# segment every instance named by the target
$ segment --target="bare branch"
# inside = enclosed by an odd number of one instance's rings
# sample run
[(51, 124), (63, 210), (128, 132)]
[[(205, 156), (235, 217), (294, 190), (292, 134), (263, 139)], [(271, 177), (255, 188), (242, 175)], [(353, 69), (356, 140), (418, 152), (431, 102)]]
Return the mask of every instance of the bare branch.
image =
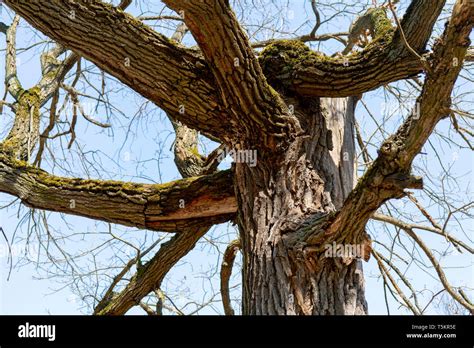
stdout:
[[(191, 127), (213, 135), (218, 138), (232, 130), (227, 123), (229, 118), (224, 116), (226, 112), (220, 105), (220, 101), (215, 88), (215, 81), (209, 76), (205, 61), (196, 53), (172, 42), (130, 15), (104, 2), (48, 0), (32, 0), (27, 3), (9, 0), (4, 2), (33, 26), (61, 44), (94, 63), (156, 104), (176, 119)], [(101, 33), (100, 39), (90, 34), (87, 23), (96, 27)], [(67, 36), (65, 31), (55, 30), (55, 26), (68, 26)], [(83, 6), (87, 6), (91, 11), (82, 11)], [(98, 16), (104, 17), (102, 21), (97, 21)]]
[(311, 37), (315, 37), (317, 31), (321, 25), (321, 18), (319, 12), (317, 8), (316, 0), (311, 0), (311, 6), (316, 18), (316, 22), (310, 34)]
[(395, 280), (387, 269), (383, 264), (381, 256), (374, 250), (372, 250), (372, 253), (376, 259), (379, 266), (381, 270), (390, 281), (390, 282), (395, 289), (398, 294), (402, 299), (406, 306), (416, 315), (420, 315), (420, 310), (414, 305), (411, 302), (405, 295), (401, 289), (400, 289)]
[(465, 61), (470, 62), (474, 61), (474, 48), (472, 47), (470, 47), (466, 55), (465, 60)]
[[(295, 42), (301, 41), (299, 42), (310, 42), (327, 41), (333, 39), (338, 41), (345, 45), (346, 45), (347, 41), (343, 37), (349, 34), (346, 32), (337, 32), (339, 33), (324, 34), (312, 36), (310, 35), (305, 35), (296, 37), (289, 40)], [(277, 43), (282, 41), (277, 39), (271, 39), (252, 43), (252, 48), (262, 48)]]
[(157, 315), (157, 313), (152, 310), (148, 305), (142, 302), (140, 302), (140, 306), (148, 315), (153, 316)]
[(143, 21), (160, 20), (168, 20), (183, 21), (183, 18), (182, 18), (178, 16), (169, 16), (163, 15), (165, 16), (140, 16), (137, 18)]
[(474, 255), (474, 249), (458, 239), (444, 231), (440, 228), (434, 228), (417, 224), (410, 224), (402, 221), (393, 217), (377, 213), (375, 213), (372, 218), (377, 221), (386, 222), (403, 229), (417, 229), (431, 232), (439, 235), (445, 237), (449, 241), (456, 247), (458, 248), (459, 246), (463, 248), (470, 253)]
[[(401, 38), (401, 31), (403, 30), (406, 40), (415, 51), (422, 54), (429, 39), (434, 25), (444, 5), (445, 0), (424, 1), (420, 0), (413, 0), (400, 24), (400, 28), (395, 31), (387, 17), (378, 20), (383, 22), (375, 33), (375, 39), (363, 50), (344, 57), (329, 57), (321, 53), (312, 51), (303, 43), (295, 41), (278, 41), (271, 44), (263, 51), (260, 57), (260, 61), (265, 74), (272, 85), (281, 86), (304, 96), (345, 97), (359, 95), (394, 81), (409, 78), (423, 71), (423, 62), (411, 53)], [(383, 16), (384, 10), (378, 10), (378, 15)]]
[(134, 227), (170, 232), (180, 231), (190, 226), (199, 226), (225, 222), (235, 214), (236, 206), (232, 184), (232, 177), (229, 171), (221, 172), (208, 176), (180, 180), (162, 185), (140, 184), (112, 181), (72, 179), (54, 176), (21, 162), (13, 161), (0, 152), (0, 191), (19, 197), (25, 205), (34, 208), (66, 213)]
[(398, 28), (398, 32), (403, 41), (403, 42), (408, 50), (416, 57), (421, 61), (423, 61), (423, 59), (410, 45), (404, 32), (404, 30), (400, 22), (393, 5), (392, 0), (388, 0), (389, 2), (389, 6), (388, 6), (391, 11), (396, 23)]
[(121, 1), (118, 7), (119, 9), (124, 10), (131, 4), (133, 0), (121, 0)]
[(46, 145), (46, 141), (49, 134), (53, 129), (55, 125), (56, 119), (57, 106), (59, 99), (59, 90), (57, 89), (53, 94), (51, 103), (48, 126), (45, 128), (39, 139), (39, 146), (36, 158), (33, 164), (39, 167), (41, 163), (42, 156)]
[[(447, 0), (434, 0), (430, 1), (418, 0), (412, 0), (404, 16), (400, 22), (401, 28), (409, 46), (418, 53), (423, 53), (429, 40), (433, 30), (433, 27), (441, 12)], [(394, 40), (394, 45), (398, 46), (401, 50), (406, 50), (406, 47), (403, 41), (401, 29), (395, 33)]]
[(63, 83), (61, 85), (62, 89), (63, 88), (68, 92), (71, 97), (71, 101), (73, 102), (74, 106), (78, 108), (82, 116), (88, 121), (93, 124), (102, 128), (108, 128), (112, 126), (109, 124), (102, 123), (94, 119), (85, 113), (85, 112), (79, 100), (78, 96), (79, 92), (75, 89), (74, 88)]
[(153, 258), (141, 267), (122, 291), (111, 299), (103, 306), (96, 308), (95, 315), (123, 315), (131, 308), (139, 304), (141, 300), (148, 294), (153, 291), (160, 288), (162, 280), (171, 268), (194, 247), (196, 242), (208, 231), (209, 227), (205, 226), (198, 228), (190, 228), (183, 232), (177, 234), (169, 241), (163, 244)]
[(13, 20), (12, 25), (7, 29), (6, 34), (7, 43), (6, 56), (6, 66), (5, 83), (9, 92), (14, 99), (18, 100), (23, 90), (23, 89), (17, 75), (16, 54), (16, 31), (20, 20), (20, 16), (16, 15)]
[(435, 46), (427, 78), (414, 111), (401, 126), (396, 133), (387, 139), (380, 148), (378, 157), (369, 168), (346, 200), (342, 209), (333, 215), (323, 217), (303, 229), (301, 233), (309, 243), (321, 245), (321, 240), (345, 240), (349, 242), (361, 242), (365, 234), (364, 230), (366, 223), (377, 209), (386, 201), (393, 198), (400, 198), (406, 195), (404, 190), (408, 188), (422, 189), (422, 179), (409, 175), (413, 160), (433, 131), (438, 122), (449, 114), (451, 100), (450, 95), (462, 66), (454, 62), (461, 62), (465, 56), (470, 43), (469, 38), (474, 22), (474, 9), (461, 1), (457, 1), (451, 19), (442, 37)]
[(220, 275), (221, 283), (221, 293), (224, 310), (225, 315), (234, 315), (234, 311), (231, 305), (229, 290), (229, 283), (235, 258), (238, 251), (241, 247), (240, 244), (240, 240), (235, 240), (229, 244), (225, 251), (223, 258)]
[(53, 48), (53, 50), (42, 55), (42, 77), (37, 86), (40, 90), (41, 105), (44, 105), (51, 97), (55, 90), (57, 90), (67, 74), (80, 59), (78, 55), (71, 53), (62, 61), (57, 60), (57, 53)]
[(463, 306), (470, 311), (471, 314), (474, 313), (474, 306), (457, 293), (449, 283), (440, 264), (438, 262), (426, 244), (419, 238), (417, 234), (412, 231), (414, 230), (408, 229), (403, 229), (420, 247), (424, 252), (432, 264), (436, 271), (438, 275), (441, 282), (446, 290), (453, 298), (455, 300)]

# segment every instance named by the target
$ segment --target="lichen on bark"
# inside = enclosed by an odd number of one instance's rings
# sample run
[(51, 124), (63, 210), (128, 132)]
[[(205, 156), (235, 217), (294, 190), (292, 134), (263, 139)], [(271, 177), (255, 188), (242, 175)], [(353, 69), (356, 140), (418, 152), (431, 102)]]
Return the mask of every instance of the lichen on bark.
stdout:
[(39, 88), (35, 87), (31, 89), (22, 91), (19, 96), (17, 103), (14, 104), (15, 112), (15, 117), (13, 126), (8, 135), (3, 142), (2, 145), (3, 150), (7, 152), (17, 159), (26, 160), (30, 159), (31, 153), (37, 142), (39, 137), (40, 113), (41, 102), (40, 97), (40, 92)]

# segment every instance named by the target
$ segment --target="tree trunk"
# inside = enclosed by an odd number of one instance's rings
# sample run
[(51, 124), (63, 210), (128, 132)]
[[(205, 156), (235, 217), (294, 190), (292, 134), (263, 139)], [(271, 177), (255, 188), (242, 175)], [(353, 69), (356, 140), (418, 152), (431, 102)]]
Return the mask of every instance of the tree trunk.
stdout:
[(364, 283), (361, 261), (354, 259), (347, 265), (342, 258), (326, 258), (320, 253), (310, 254), (300, 252), (292, 237), (297, 233), (303, 221), (333, 212), (340, 207), (353, 186), (355, 155), (353, 136), (355, 98), (341, 99), (301, 99), (287, 98), (286, 102), (294, 108), (294, 114), (308, 132), (299, 136), (281, 156), (267, 156), (259, 153), (257, 165), (253, 167), (240, 163), (235, 164), (235, 178), (239, 205), (238, 220), (244, 257), (243, 276), (243, 314), (293, 314), (320, 315), (367, 314), (367, 307), (364, 294)]

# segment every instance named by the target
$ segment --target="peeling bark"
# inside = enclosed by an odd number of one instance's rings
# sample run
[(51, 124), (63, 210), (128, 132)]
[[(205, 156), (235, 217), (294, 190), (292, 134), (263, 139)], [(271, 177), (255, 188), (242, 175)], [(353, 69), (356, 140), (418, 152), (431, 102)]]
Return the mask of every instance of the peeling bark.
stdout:
[(188, 227), (209, 226), (209, 224), (226, 222), (233, 217), (236, 209), (230, 171), (220, 172), (212, 175), (180, 180), (165, 184), (140, 184), (112, 181), (64, 178), (51, 175), (24, 162), (12, 160), (0, 152), (0, 192), (8, 193), (20, 198), (25, 205), (35, 208), (85, 217), (118, 224), (152, 230), (170, 232), (182, 231)]
[[(243, 258), (243, 314), (293, 314), (314, 315), (367, 313), (361, 261), (352, 256), (330, 257), (323, 250), (330, 244), (356, 244), (363, 247), (362, 259), (367, 260), (372, 248), (364, 227), (371, 215), (388, 199), (403, 197), (405, 188), (420, 188), (423, 181), (410, 175), (411, 163), (437, 124), (449, 111), (451, 92), (462, 64), (452, 65), (453, 59), (462, 62), (469, 46), (469, 35), (473, 27), (474, 9), (461, 0), (455, 5), (452, 18), (431, 56), (419, 60), (445, 0), (413, 0), (401, 24), (410, 48), (397, 28), (388, 28), (361, 52), (345, 57), (327, 57), (295, 41), (274, 42), (263, 51), (258, 59), (226, 0), (196, 1), (165, 0), (176, 11), (185, 10), (185, 21), (202, 51), (195, 52), (165, 38), (129, 15), (99, 1), (74, 0), (33, 0), (26, 2), (6, 0), (7, 4), (42, 32), (85, 57), (158, 105), (175, 121), (177, 135), (176, 162), (184, 177), (203, 169), (204, 158), (193, 152), (198, 130), (215, 137), (234, 149), (259, 151), (257, 166), (237, 162), (231, 171), (159, 185), (58, 178), (0, 154), (0, 190), (19, 197), (30, 206), (153, 230), (181, 231), (144, 266), (118, 296), (101, 304), (95, 314), (123, 314), (159, 285), (171, 266), (190, 250), (212, 224), (229, 220), (237, 214)], [(412, 76), (424, 70), (428, 74), (420, 99), (420, 116), (409, 117), (396, 133), (385, 141), (376, 160), (354, 188), (354, 112), (356, 96), (387, 83)], [(194, 129), (179, 128), (177, 121)], [(71, 199), (75, 201), (75, 209), (69, 206)], [(328, 99), (324, 97), (346, 97), (342, 99)]]

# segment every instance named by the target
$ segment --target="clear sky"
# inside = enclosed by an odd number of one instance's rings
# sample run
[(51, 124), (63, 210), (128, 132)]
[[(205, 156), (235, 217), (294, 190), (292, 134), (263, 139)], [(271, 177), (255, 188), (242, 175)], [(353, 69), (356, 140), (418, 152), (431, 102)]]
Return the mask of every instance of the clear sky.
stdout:
[[(70, 138), (52, 142), (52, 150), (59, 164), (54, 166), (50, 160), (45, 163), (45, 169), (59, 175), (69, 171), (80, 177), (101, 178), (157, 183), (178, 179), (179, 175), (174, 165), (172, 152), (173, 134), (171, 125), (162, 112), (126, 87), (110, 78), (106, 86), (115, 109), (107, 110), (91, 99), (82, 101), (86, 109), (98, 120), (112, 124), (111, 130), (103, 130), (81, 119), (78, 125), (76, 143), (69, 152), (61, 150)], [(33, 235), (29, 250), (31, 259), (38, 259), (40, 264), (30, 263), (22, 266), (19, 256), (25, 252), (24, 240), (31, 228), (25, 215), (29, 210), (14, 203), (10, 208), (0, 209), (0, 224), (10, 241), (15, 240), (13, 263), (16, 267), (11, 271), (5, 240), (0, 235), (0, 314), (73, 314), (90, 313), (90, 308), (84, 308), (77, 295), (79, 289), (67, 285), (71, 278), (62, 276), (75, 272), (85, 272), (93, 266), (93, 260), (87, 256), (77, 259), (73, 265), (60, 264), (55, 268), (44, 262), (47, 257)], [(236, 227), (225, 224), (214, 228), (202, 243), (171, 271), (164, 285), (178, 307), (189, 302), (189, 298), (212, 304), (198, 313), (205, 314), (222, 313), (218, 295), (214, 299), (211, 295), (218, 292), (218, 276), (209, 281), (207, 274), (220, 265), (220, 254), (228, 243), (237, 237)], [(459, 177), (449, 189), (452, 195), (466, 201), (472, 200), (472, 175), (474, 167), (471, 152), (445, 144), (440, 135), (431, 138), (433, 147), (441, 149), (437, 154), (429, 145), (423, 151), (427, 154), (417, 157), (417, 164), (428, 172), (418, 174), (431, 176), (430, 187), (438, 187), (441, 181), (442, 165), (450, 167), (453, 174)], [(72, 255), (99, 246), (108, 238), (108, 225), (83, 218), (46, 213), (54, 236), (68, 235), (59, 242)], [(369, 137), (377, 127), (375, 120), (385, 119), (384, 127), (389, 134), (395, 130), (412, 106), (404, 105), (387, 119), (387, 115), (397, 104), (382, 89), (365, 94), (364, 101), (373, 116), (360, 103), (355, 113), (364, 137)], [(40, 42), (46, 38), (22, 21), (18, 33), (19, 63), (19, 76), (24, 87), (32, 87), (40, 78), (39, 54), (47, 45), (40, 44), (25, 52), (21, 49)], [(269, 22), (280, 26), (282, 31), (306, 33), (310, 31), (313, 19), (308, 0), (274, 1), (275, 4), (288, 4), (283, 12), (269, 8), (276, 16)], [(370, 314), (387, 314), (382, 283), (375, 260), (364, 263), (367, 297)], [(450, 251), (442, 261), (449, 279), (455, 285), (467, 285), (473, 288), (473, 276), (472, 257)], [(408, 277), (426, 296), (441, 289), (441, 285), (429, 274), (413, 265), (401, 265)], [(167, 238), (168, 235), (112, 226), (113, 233), (136, 245), (149, 245), (159, 238)], [(123, 243), (116, 242), (103, 250), (96, 262), (99, 268), (110, 264), (109, 258), (117, 254), (125, 263), (133, 256), (132, 249)], [(473, 219), (447, 225), (451, 231), (472, 245)], [(79, 283), (82, 289), (93, 286), (98, 278), (102, 289), (120, 269), (112, 268)], [(346, 31), (353, 17), (349, 14), (322, 26), (321, 32)], [(270, 33), (258, 26), (261, 17), (249, 18), (247, 14), (244, 18), (254, 24), (247, 27), (249, 35), (267, 39)], [(443, 213), (428, 195), (417, 192), (417, 196), (435, 217)], [(157, 8), (156, 2), (142, 0), (134, 3), (130, 11), (136, 14)], [(12, 121), (11, 111), (6, 110), (0, 117), (0, 138), (4, 137)], [(429, 235), (427, 231), (424, 240), (438, 250), (447, 250), (445, 239)], [(368, 231), (373, 236), (388, 241), (386, 234), (396, 231), (386, 231), (378, 224), (370, 224)], [(88, 62), (90, 84), (100, 87), (100, 73)], [(458, 82), (457, 96), (474, 89), (473, 83), (465, 80)], [(444, 120), (437, 128), (438, 132), (449, 137), (456, 137), (449, 129), (449, 120)], [(413, 205), (404, 201), (395, 201), (394, 207), (416, 214)], [(391, 313), (409, 314), (388, 295)], [(377, 146), (387, 134), (376, 133), (372, 140), (371, 154), (375, 155)], [(3, 35), (0, 39), (0, 68), (3, 79), (5, 39)], [(329, 42), (317, 48), (331, 53), (341, 48), (337, 43)], [(7, 24), (11, 23), (11, 12), (3, 7), (0, 19)], [(0, 193), (0, 207), (11, 203), (12, 197)], [(464, 107), (472, 112), (474, 107), (471, 93)], [(210, 150), (216, 145), (206, 141), (202, 145), (202, 152)], [(52, 246), (51, 257), (55, 260), (60, 259), (60, 252)], [(81, 86), (95, 96), (93, 89), (81, 81)], [(239, 283), (239, 273), (234, 271), (233, 286)], [(241, 288), (237, 286), (232, 291), (233, 296), (238, 297)], [(354, 13), (361, 8), (348, 6), (347, 11)], [(332, 13), (329, 7), (322, 7), (323, 15)], [(94, 162), (100, 163), (94, 169), (90, 164)], [(428, 313), (437, 313), (437, 308), (432, 308)], [(78, 152), (86, 154), (82, 160)], [(130, 313), (144, 313), (137, 309)], [(191, 303), (186, 309), (196, 308)], [(408, 2), (402, 1), (402, 9)], [(35, 212), (38, 219), (41, 212)]]

